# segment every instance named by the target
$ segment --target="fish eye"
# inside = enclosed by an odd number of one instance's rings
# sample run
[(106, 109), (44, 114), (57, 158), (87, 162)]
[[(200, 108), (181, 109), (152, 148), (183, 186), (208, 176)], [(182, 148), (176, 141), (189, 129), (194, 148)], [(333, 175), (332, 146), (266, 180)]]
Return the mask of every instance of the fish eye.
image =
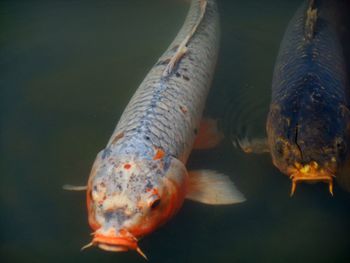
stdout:
[(161, 200), (158, 194), (153, 194), (148, 201), (148, 207), (152, 209), (154, 209), (159, 206)]
[(157, 208), (159, 205), (161, 200), (159, 199), (161, 198), (159, 198), (155, 200), (151, 203), (150, 208), (153, 209)]

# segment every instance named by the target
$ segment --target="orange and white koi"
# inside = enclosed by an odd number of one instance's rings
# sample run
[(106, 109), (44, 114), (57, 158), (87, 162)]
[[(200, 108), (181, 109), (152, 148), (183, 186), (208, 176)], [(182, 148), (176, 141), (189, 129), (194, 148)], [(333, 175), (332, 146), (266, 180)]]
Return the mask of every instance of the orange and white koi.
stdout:
[[(185, 165), (198, 133), (203, 110), (215, 67), (218, 49), (219, 18), (215, 0), (193, 0), (186, 21), (174, 41), (153, 67), (139, 87), (124, 111), (118, 124), (106, 147), (96, 157), (87, 185), (87, 205), (90, 225), (94, 232), (92, 241), (88, 246), (95, 245), (107, 251), (120, 251), (135, 250), (146, 258), (138, 245), (139, 238), (149, 234), (170, 219), (180, 208), (185, 198), (209, 204), (231, 204), (244, 201), (244, 197), (227, 177), (212, 171), (202, 171), (188, 172)], [(215, 144), (215, 140), (207, 140), (202, 138), (201, 143)], [(207, 138), (216, 132), (212, 130), (203, 135)], [(206, 126), (212, 126), (210, 122), (206, 122)]]

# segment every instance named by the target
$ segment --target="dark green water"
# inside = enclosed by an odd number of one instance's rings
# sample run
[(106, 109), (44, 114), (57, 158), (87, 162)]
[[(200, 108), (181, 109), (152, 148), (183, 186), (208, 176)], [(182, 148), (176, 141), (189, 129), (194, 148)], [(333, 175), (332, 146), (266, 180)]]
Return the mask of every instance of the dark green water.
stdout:
[[(94, 248), (80, 253), (79, 248), (90, 241), (85, 205), (84, 193), (66, 192), (61, 189), (62, 184), (85, 184), (95, 155), (106, 143), (129, 99), (152, 65), (170, 43), (180, 27), (187, 12), (186, 0), (146, 0), (92, 1), (9, 1), (0, 3), (1, 170), (0, 197), (1, 218), (0, 253), (2, 262), (146, 262), (135, 253), (108, 253)], [(194, 152), (187, 167), (213, 169), (228, 174), (247, 198), (247, 202), (233, 206), (207, 206), (187, 201), (178, 215), (166, 225), (141, 241), (140, 245), (152, 262), (350, 262), (350, 194), (337, 187), (333, 198), (328, 194), (326, 184), (298, 185), (296, 195), (289, 199), (290, 181), (274, 168), (268, 155), (245, 155), (233, 147), (228, 136), (225, 142), (213, 151)], [(269, 101), (273, 65), (284, 30), (300, 1), (280, 0), (256, 1), (222, 1), (220, 3), (222, 31), (221, 53), (206, 113), (221, 120), (228, 134), (251, 137), (264, 137), (264, 123)]]

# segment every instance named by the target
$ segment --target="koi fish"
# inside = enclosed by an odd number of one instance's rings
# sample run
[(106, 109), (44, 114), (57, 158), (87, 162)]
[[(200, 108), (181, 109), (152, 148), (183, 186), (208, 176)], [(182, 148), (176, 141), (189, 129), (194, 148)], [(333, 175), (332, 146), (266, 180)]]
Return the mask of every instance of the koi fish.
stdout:
[(275, 67), (273, 78), (271, 103), (267, 123), (268, 144), (274, 165), (283, 173), (289, 176), (292, 182), (291, 196), (295, 191), (297, 183), (304, 182), (326, 182), (329, 186), (329, 191), (333, 196), (333, 180), (348, 158), (348, 150), (347, 143), (349, 139), (349, 102), (346, 87), (346, 70), (343, 51), (335, 25), (335, 16), (331, 13), (333, 1), (327, 1), (311, 0), (302, 4), (290, 22), (283, 38)]
[(93, 238), (91, 243), (84, 247), (95, 246), (108, 251), (120, 251), (135, 250), (146, 258), (138, 245), (138, 239), (149, 234), (173, 217), (181, 207), (185, 198), (204, 203), (215, 205), (239, 203), (245, 200), (243, 196), (234, 186), (228, 177), (213, 171), (187, 171), (185, 165), (197, 137), (196, 144), (202, 148), (213, 146), (217, 140), (211, 136), (216, 134), (211, 121), (207, 121), (200, 126), (203, 110), (213, 75), (218, 51), (219, 17), (215, 0), (192, 0), (190, 10), (182, 28), (173, 42), (152, 68), (133, 96), (122, 115), (107, 145), (97, 156), (92, 168), (87, 185), (87, 203), (89, 224), (93, 230)]

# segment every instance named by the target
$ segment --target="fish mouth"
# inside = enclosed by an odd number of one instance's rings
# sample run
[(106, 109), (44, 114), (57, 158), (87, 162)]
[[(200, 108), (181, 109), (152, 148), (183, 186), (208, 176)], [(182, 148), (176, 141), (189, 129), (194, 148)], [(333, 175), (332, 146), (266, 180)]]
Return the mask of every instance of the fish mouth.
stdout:
[(138, 246), (137, 241), (137, 239), (132, 236), (131, 237), (115, 236), (111, 236), (103, 235), (98, 233), (94, 233), (94, 236), (92, 241), (87, 245), (82, 248), (82, 250), (89, 247), (94, 246), (98, 246), (100, 249), (111, 252), (123, 252), (131, 250), (134, 250), (144, 258), (148, 260), (146, 255), (143, 252)]
[(303, 166), (298, 165), (297, 169), (293, 168), (291, 173), (290, 178), (292, 182), (292, 186), (290, 196), (294, 195), (296, 189), (297, 183), (307, 182), (312, 183), (322, 182), (328, 184), (328, 188), (331, 195), (333, 196), (333, 179), (336, 177), (328, 171), (324, 169), (320, 169), (315, 161), (311, 163)]
[(137, 240), (125, 237), (115, 237), (107, 236), (99, 234), (95, 234), (92, 243), (95, 244), (102, 249), (108, 251), (118, 252), (123, 251), (134, 250), (138, 249)]

